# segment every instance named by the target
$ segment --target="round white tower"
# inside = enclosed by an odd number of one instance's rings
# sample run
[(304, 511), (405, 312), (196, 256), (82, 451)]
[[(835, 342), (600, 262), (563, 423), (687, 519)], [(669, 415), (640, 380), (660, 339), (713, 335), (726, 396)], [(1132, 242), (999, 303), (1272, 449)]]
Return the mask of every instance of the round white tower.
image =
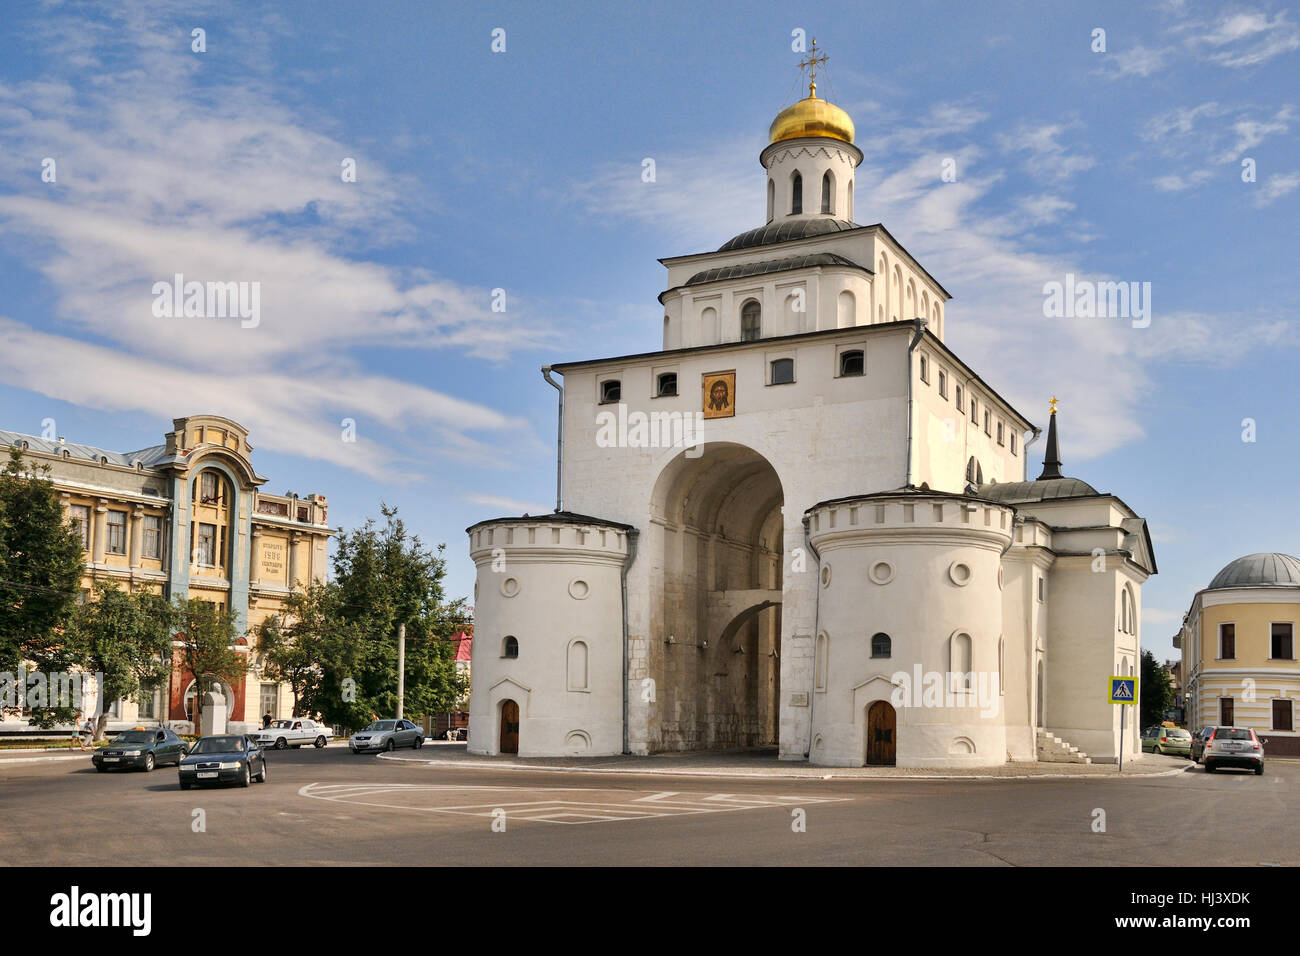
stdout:
[(623, 684), (622, 571), (628, 555), (630, 527), (583, 516), (563, 513), (546, 516), (496, 519), (467, 528), (476, 568), (475, 607), (476, 626), (471, 659), (472, 682), (468, 750), (480, 754), (515, 753), (522, 755), (613, 755), (623, 751)]
[(1011, 507), (965, 496), (910, 490), (861, 496), (817, 505), (808, 511), (810, 540), (819, 557), (819, 607), (815, 648), (809, 762), (829, 766), (853, 766), (874, 763), (907, 767), (1004, 764), (1007, 758), (1003, 677), (1001, 554), (1011, 541), (1015, 513)]

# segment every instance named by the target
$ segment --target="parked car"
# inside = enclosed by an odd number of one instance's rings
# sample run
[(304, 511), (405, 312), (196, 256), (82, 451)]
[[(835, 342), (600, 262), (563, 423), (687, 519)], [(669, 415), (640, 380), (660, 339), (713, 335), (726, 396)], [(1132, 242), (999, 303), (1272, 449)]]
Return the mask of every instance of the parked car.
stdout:
[(188, 744), (171, 730), (138, 728), (117, 734), (106, 745), (94, 751), (91, 758), (97, 771), (102, 772), (117, 768), (137, 768), (149, 772), (159, 765), (169, 763), (180, 764), (188, 751)]
[(1207, 774), (1225, 766), (1252, 769), (1258, 776), (1264, 773), (1264, 749), (1253, 729), (1221, 726), (1213, 728), (1204, 745), (1203, 760)]
[(1197, 731), (1192, 737), (1190, 757), (1195, 763), (1200, 763), (1203, 755), (1205, 742), (1213, 731), (1214, 727), (1206, 727)]
[(194, 786), (223, 783), (236, 783), (242, 787), (248, 787), (254, 778), (263, 783), (267, 781), (267, 766), (263, 750), (246, 735), (218, 735), (200, 738), (194, 745), (189, 755), (182, 760), (178, 769), (180, 788), (185, 791)]
[(409, 746), (416, 750), (424, 744), (424, 730), (406, 719), (376, 721), (350, 738), (349, 745), (353, 753), (359, 753), (371, 751), (391, 751), (399, 747)]
[(1168, 755), (1191, 756), (1191, 735), (1188, 731), (1178, 728), (1171, 728), (1160, 724), (1147, 729), (1142, 735), (1142, 747), (1144, 751)]
[(331, 727), (307, 718), (289, 718), (291, 719), (274, 720), (268, 728), (254, 732), (248, 735), (263, 747), (272, 747), (281, 750), (291, 747), (296, 749), (310, 743), (317, 748), (323, 748), (334, 735)]

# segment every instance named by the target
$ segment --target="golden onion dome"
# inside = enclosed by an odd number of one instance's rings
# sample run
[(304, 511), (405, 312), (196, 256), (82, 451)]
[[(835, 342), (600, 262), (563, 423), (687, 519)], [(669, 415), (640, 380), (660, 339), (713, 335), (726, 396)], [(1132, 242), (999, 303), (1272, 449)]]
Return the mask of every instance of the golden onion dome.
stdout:
[(769, 132), (769, 143), (773, 144), (782, 141), (808, 137), (822, 137), (835, 139), (852, 144), (855, 133), (854, 123), (844, 110), (825, 100), (817, 98), (814, 87), (810, 95), (781, 111), (772, 122)]

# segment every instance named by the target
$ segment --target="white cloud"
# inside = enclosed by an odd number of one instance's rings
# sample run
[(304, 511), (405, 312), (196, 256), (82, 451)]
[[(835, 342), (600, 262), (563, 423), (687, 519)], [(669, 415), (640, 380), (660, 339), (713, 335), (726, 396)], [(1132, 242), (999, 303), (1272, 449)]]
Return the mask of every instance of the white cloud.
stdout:
[(502, 514), (544, 516), (553, 513), (553, 508), (512, 498), (476, 493), (464, 494), (465, 501), (492, 509)]
[(1035, 178), (1058, 182), (1064, 181), (1096, 165), (1092, 157), (1073, 152), (1059, 141), (1062, 136), (1068, 136), (1071, 130), (1081, 128), (1078, 122), (1066, 124), (1058, 123), (1035, 126), (1022, 123), (1012, 133), (999, 135), (998, 142), (1003, 152), (1025, 154), (1025, 166)]
[(1261, 208), (1271, 204), (1278, 199), (1294, 191), (1300, 184), (1300, 171), (1290, 173), (1270, 175), (1259, 188), (1259, 193), (1253, 201), (1255, 206)]
[(1173, 173), (1158, 177), (1153, 181), (1156, 188), (1162, 191), (1171, 192), (1179, 192), (1198, 187), (1211, 179), (1213, 174), (1210, 170), (1201, 169), (1182, 174)]
[(1102, 73), (1116, 79), (1131, 76), (1146, 77), (1165, 68), (1171, 53), (1169, 48), (1149, 48), (1140, 44), (1136, 44), (1129, 48), (1107, 52), (1104, 56), (1101, 66)]
[[(341, 363), (308, 375), (260, 369), (245, 372), (179, 366), (171, 361), (142, 357), (113, 348), (39, 331), (0, 315), (0, 377), (6, 384), (79, 405), (110, 411), (140, 411), (155, 415), (159, 409), (179, 407), (225, 415), (250, 428), (258, 437), (258, 446), (338, 465), (384, 480), (414, 480), (427, 470), (427, 448), (436, 446), (439, 456), (503, 469), (511, 467), (519, 447), (533, 453), (541, 449), (524, 420), (433, 390), (371, 374)], [(410, 431), (422, 435), (427, 446), (418, 458), (393, 446), (387, 438)], [(477, 439), (472, 434), (492, 436), (517, 447), (508, 460), (496, 444)], [(356, 421), (356, 442), (344, 441), (341, 420), (346, 416)]]
[(1263, 64), (1278, 56), (1300, 49), (1300, 28), (1288, 20), (1286, 12), (1282, 11), (1271, 17), (1261, 12), (1237, 12), (1223, 16), (1208, 30), (1192, 36), (1190, 44), (1201, 49), (1214, 48), (1207, 56), (1210, 61), (1229, 68), (1242, 68)]

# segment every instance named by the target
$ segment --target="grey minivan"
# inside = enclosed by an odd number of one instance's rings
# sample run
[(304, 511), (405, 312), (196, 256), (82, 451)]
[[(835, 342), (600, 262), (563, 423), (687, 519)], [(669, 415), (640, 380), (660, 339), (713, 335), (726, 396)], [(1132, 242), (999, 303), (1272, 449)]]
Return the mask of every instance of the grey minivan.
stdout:
[(424, 744), (424, 730), (408, 720), (376, 720), (363, 730), (356, 733), (348, 741), (353, 754), (371, 751), (391, 751), (399, 747), (409, 746), (416, 750)]

